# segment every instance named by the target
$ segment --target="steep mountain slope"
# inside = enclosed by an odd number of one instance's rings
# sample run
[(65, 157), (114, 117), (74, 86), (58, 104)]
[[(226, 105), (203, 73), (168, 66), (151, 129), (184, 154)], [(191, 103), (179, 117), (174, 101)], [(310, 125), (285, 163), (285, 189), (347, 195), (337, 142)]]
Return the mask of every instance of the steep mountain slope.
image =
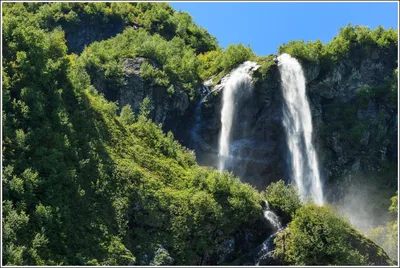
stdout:
[(13, 4), (6, 9), (4, 26), (3, 119), (3, 226), (4, 264), (25, 265), (30, 264), (43, 265), (54, 264), (85, 265), (172, 264), (189, 264), (218, 263), (235, 254), (261, 242), (266, 233), (261, 211), (260, 198), (255, 190), (229, 175), (198, 167), (192, 154), (175, 142), (171, 133), (165, 135), (160, 128), (147, 119), (149, 107), (144, 104), (138, 117), (125, 109), (120, 118), (116, 116), (117, 106), (96, 93), (87, 74), (74, 55), (68, 55), (63, 33), (57, 30), (48, 32), (39, 28), (36, 19), (20, 4)]

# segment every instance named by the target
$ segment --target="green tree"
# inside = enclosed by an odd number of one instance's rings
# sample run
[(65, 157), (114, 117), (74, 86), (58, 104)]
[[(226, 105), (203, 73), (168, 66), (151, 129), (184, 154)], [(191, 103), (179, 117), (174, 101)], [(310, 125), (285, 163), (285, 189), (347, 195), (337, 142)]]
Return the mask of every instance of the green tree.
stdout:
[(391, 198), (391, 204), (389, 208), (389, 213), (396, 217), (394, 221), (390, 221), (384, 226), (378, 226), (369, 230), (366, 234), (366, 236), (382, 247), (389, 256), (395, 260), (397, 260), (398, 256), (398, 197), (398, 192), (396, 192), (396, 195)]
[(350, 224), (342, 219), (330, 208), (313, 205), (306, 205), (297, 210), (293, 221), (289, 224), (287, 229), (276, 237), (274, 241), (276, 249), (274, 253), (277, 258), (281, 258), (286, 263), (292, 265), (365, 265), (369, 264), (378, 265), (392, 265), (393, 263), (383, 250), (375, 245), (356, 231), (351, 228)]
[(127, 104), (121, 110), (120, 117), (121, 121), (128, 125), (129, 125), (133, 124), (135, 120), (135, 116), (131, 108), (131, 105)]
[(234, 45), (229, 45), (224, 53), (224, 56), (221, 63), (222, 67), (226, 70), (230, 70), (236, 67), (245, 61), (252, 59), (255, 55), (252, 51), (250, 47), (246, 47), (242, 44), (241, 43), (236, 46)]
[(277, 213), (282, 219), (284, 223), (289, 222), (292, 218), (297, 209), (301, 208), (301, 201), (298, 192), (297, 188), (290, 184), (287, 185), (283, 180), (279, 180), (281, 181), (271, 183), (262, 194), (263, 196), (268, 202), (273, 210), (277, 212)]
[(148, 118), (149, 118), (150, 112), (151, 114), (152, 107), (149, 96), (148, 98), (147, 96), (146, 99), (145, 97), (140, 105), (139, 110), (139, 117)]

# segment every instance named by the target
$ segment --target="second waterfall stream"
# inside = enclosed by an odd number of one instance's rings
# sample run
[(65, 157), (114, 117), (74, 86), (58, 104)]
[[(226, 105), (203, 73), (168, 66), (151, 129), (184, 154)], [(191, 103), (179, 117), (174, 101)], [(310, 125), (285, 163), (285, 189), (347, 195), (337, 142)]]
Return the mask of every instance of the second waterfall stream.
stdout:
[(286, 132), (288, 145), (290, 153), (290, 159), (293, 179), (299, 191), (300, 196), (304, 200), (307, 196), (311, 196), (314, 202), (320, 205), (323, 205), (323, 194), (317, 156), (315, 149), (312, 142), (312, 136), (313, 130), (311, 113), (306, 94), (306, 84), (303, 70), (299, 62), (294, 58), (287, 54), (283, 54), (278, 57), (278, 65), (281, 78), (281, 85), (285, 102), (284, 106), (283, 123)]
[(257, 67), (256, 62), (246, 61), (234, 70), (231, 73), (224, 86), (222, 99), (221, 122), (221, 129), (219, 141), (219, 171), (221, 172), (226, 169), (226, 165), (230, 157), (230, 143), (232, 126), (235, 113), (235, 108), (237, 100), (236, 98), (236, 94), (238, 90), (251, 90), (252, 84), (252, 79), (249, 71)]

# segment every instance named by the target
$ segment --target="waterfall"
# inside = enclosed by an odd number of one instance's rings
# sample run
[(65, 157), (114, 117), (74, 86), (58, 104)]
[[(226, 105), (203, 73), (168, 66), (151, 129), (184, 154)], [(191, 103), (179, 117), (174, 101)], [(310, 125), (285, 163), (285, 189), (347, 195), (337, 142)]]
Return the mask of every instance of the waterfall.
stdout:
[[(273, 259), (272, 254), (273, 256), (274, 245), (274, 241), (275, 237), (284, 229), (280, 229), (271, 235), (262, 243), (261, 248), (258, 248), (258, 251), (256, 256), (255, 257), (255, 266), (259, 266), (260, 264), (260, 262), (262, 262), (266, 259), (271, 258)], [(265, 265), (266, 264), (261, 263), (261, 265)]]
[(299, 190), (300, 195), (303, 200), (310, 195), (317, 204), (323, 205), (323, 195), (316, 152), (312, 143), (312, 121), (310, 107), (307, 98), (305, 88), (305, 80), (302, 68), (299, 62), (294, 58), (287, 54), (283, 54), (278, 57), (278, 62), (279, 71), (281, 76), (283, 96), (286, 104), (284, 110), (283, 122), (286, 132), (288, 145), (291, 157), (292, 177)]
[(274, 229), (274, 233), (267, 238), (257, 250), (257, 254), (255, 257), (255, 266), (259, 266), (261, 262), (265, 259), (269, 258), (272, 251), (274, 247), (273, 242), (274, 239), (277, 235), (279, 233), (283, 230), (281, 223), (278, 216), (271, 210), (267, 201), (263, 201), (263, 214), (265, 219), (272, 225)]
[(264, 201), (264, 205), (263, 214), (265, 218), (266, 219), (271, 223), (275, 230), (275, 231), (279, 231), (282, 227), (279, 219), (277, 215), (271, 210), (267, 201)]
[(236, 93), (239, 89), (250, 90), (252, 86), (252, 80), (249, 71), (254, 68), (258, 65), (254, 62), (246, 61), (230, 73), (229, 77), (225, 83), (223, 91), (221, 117), (221, 129), (219, 141), (219, 171), (222, 172), (226, 167), (226, 163), (230, 156), (230, 139), (233, 120), (235, 109)]

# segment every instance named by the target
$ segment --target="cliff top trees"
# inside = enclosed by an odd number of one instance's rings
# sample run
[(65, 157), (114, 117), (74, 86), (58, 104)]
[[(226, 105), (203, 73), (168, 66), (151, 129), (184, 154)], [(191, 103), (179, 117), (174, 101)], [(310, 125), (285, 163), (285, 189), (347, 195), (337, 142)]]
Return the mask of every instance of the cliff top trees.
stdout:
[(397, 46), (398, 40), (397, 31), (392, 28), (385, 30), (382, 26), (378, 26), (376, 29), (372, 30), (368, 27), (358, 25), (354, 26), (348, 25), (340, 29), (339, 34), (328, 43), (324, 44), (319, 40), (314, 42), (310, 41), (305, 44), (304, 40), (298, 41), (291, 41), (278, 47), (278, 54), (287, 53), (306, 63), (323, 63), (328, 67), (335, 63), (340, 58), (348, 56), (351, 51), (358, 49), (368, 53), (371, 46), (377, 46), (383, 49), (387, 49), (392, 46)]

